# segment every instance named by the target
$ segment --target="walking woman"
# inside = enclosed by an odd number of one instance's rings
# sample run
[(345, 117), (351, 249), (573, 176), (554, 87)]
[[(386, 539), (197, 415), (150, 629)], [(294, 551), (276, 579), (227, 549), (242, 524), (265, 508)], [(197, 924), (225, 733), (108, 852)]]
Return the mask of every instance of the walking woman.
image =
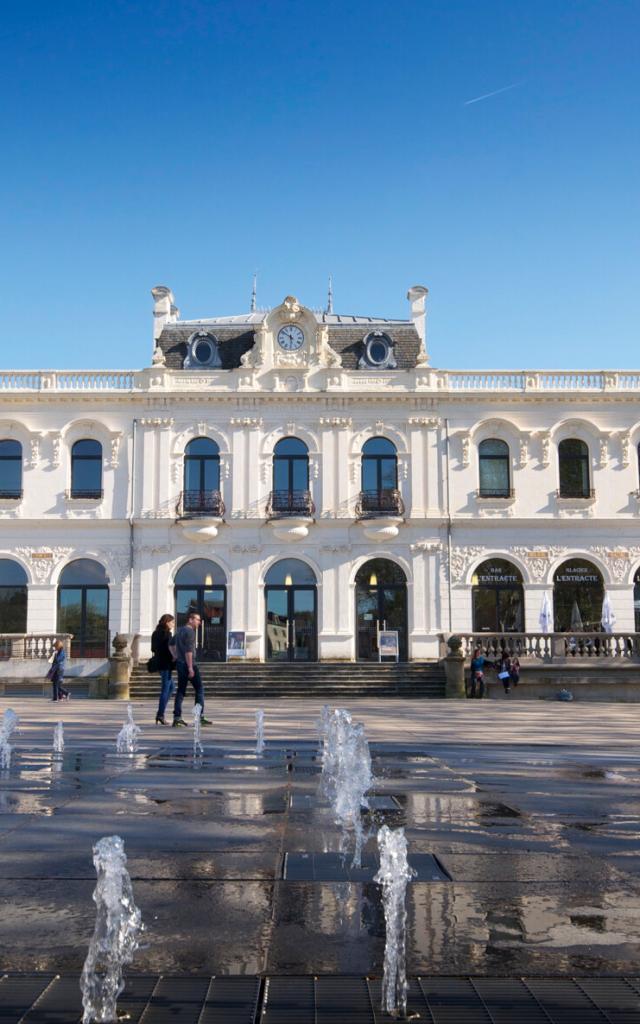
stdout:
[(66, 653), (63, 641), (57, 640), (54, 645), (54, 655), (52, 663), (47, 676), (52, 681), (52, 697), (53, 701), (64, 700), (68, 700), (70, 695), (69, 690), (63, 687), (64, 674), (66, 659)]
[(155, 722), (161, 725), (167, 725), (164, 715), (167, 703), (173, 692), (172, 671), (174, 664), (174, 660), (169, 649), (169, 645), (174, 642), (172, 632), (175, 617), (169, 614), (164, 614), (160, 618), (156, 628), (152, 635), (151, 642), (151, 648), (156, 666), (156, 671), (160, 672), (161, 686), (160, 697)]

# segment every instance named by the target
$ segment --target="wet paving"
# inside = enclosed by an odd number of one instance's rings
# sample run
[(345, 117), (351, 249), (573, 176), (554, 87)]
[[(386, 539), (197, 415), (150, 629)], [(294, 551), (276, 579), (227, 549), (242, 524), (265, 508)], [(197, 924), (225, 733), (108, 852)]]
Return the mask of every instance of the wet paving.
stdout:
[[(233, 702), (208, 710), (215, 724), (203, 731), (204, 756), (194, 762), (189, 731), (154, 728), (152, 705), (137, 703), (133, 712), (143, 731), (136, 755), (116, 755), (115, 737), (126, 713), (124, 705), (77, 701), (56, 711), (35, 698), (0, 702), (0, 712), (11, 704), (22, 718), (10, 769), (0, 772), (0, 967), (5, 971), (75, 973), (81, 968), (94, 924), (92, 844), (103, 835), (119, 834), (124, 840), (134, 892), (147, 928), (133, 970), (148, 975), (379, 975), (384, 952), (384, 922), (378, 886), (372, 881), (377, 865), (375, 831), (382, 824), (405, 828), (415, 877), (408, 887), (407, 956), (409, 975), (585, 977), (595, 974), (634, 975), (640, 960), (640, 715), (640, 708), (558, 708), (523, 704), (510, 708), (440, 702), (351, 702), (353, 719), (365, 721), (376, 779), (370, 808), (362, 812), (368, 835), (362, 869), (352, 869), (330, 809), (317, 792), (323, 754), (314, 729), (320, 705), (302, 702), (265, 704), (266, 750), (255, 754), (252, 710)], [(52, 753), (53, 725), (64, 718), (66, 746), (60, 759)]]

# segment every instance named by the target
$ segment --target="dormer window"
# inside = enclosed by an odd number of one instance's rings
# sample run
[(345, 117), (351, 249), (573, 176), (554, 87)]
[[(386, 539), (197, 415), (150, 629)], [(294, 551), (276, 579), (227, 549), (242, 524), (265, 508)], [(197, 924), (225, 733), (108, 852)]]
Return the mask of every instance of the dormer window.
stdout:
[(358, 364), (359, 368), (380, 369), (393, 369), (397, 367), (392, 339), (385, 333), (380, 331), (372, 331), (363, 339), (363, 351)]
[(187, 355), (184, 362), (184, 368), (220, 368), (222, 364), (219, 351), (219, 343), (215, 335), (202, 331), (195, 334), (189, 339)]

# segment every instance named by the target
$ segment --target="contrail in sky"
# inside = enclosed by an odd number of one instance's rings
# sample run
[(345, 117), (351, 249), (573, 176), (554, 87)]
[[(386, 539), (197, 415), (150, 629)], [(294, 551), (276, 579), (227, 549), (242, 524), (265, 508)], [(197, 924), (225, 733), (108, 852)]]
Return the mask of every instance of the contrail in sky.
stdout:
[(521, 83), (516, 82), (491, 92), (478, 96), (467, 101), (465, 101), (464, 105), (470, 105), (505, 92), (514, 88), (521, 84)]

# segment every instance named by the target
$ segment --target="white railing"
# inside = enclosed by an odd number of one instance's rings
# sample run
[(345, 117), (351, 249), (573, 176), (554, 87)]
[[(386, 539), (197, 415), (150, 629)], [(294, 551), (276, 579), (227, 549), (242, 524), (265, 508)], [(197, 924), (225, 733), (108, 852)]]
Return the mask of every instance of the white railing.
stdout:
[[(445, 370), (418, 368), (414, 377), (408, 373), (394, 374), (390, 372), (375, 375), (345, 370), (337, 387), (379, 390), (391, 386), (411, 391), (415, 384), (420, 391), (433, 391), (439, 393), (512, 393), (551, 392), (555, 393), (640, 392), (640, 371), (626, 370), (602, 371), (554, 370)], [(0, 391), (45, 392), (90, 392), (169, 390), (229, 390), (238, 387), (239, 376), (225, 371), (209, 372), (158, 369), (157, 372), (148, 369), (143, 371), (120, 370), (0, 370)]]
[(60, 639), (64, 644), (67, 655), (69, 655), (72, 634), (52, 632), (54, 633), (8, 634), (10, 633), (0, 634), (0, 660), (5, 661), (10, 659), (33, 660), (46, 660), (52, 655), (55, 643)]
[(97, 370), (93, 371), (73, 370), (51, 370), (29, 371), (15, 370), (17, 371), (0, 371), (0, 390), (21, 391), (97, 391), (132, 390), (135, 384), (136, 371), (124, 370)]
[(461, 651), (468, 660), (477, 646), (490, 661), (498, 660), (505, 652), (520, 659), (532, 659), (555, 663), (566, 663), (576, 659), (628, 661), (640, 661), (640, 633), (633, 632), (623, 633), (549, 633), (531, 632), (509, 633), (480, 633), (440, 634), (440, 657), (448, 655), (448, 639), (455, 635), (462, 641)]

